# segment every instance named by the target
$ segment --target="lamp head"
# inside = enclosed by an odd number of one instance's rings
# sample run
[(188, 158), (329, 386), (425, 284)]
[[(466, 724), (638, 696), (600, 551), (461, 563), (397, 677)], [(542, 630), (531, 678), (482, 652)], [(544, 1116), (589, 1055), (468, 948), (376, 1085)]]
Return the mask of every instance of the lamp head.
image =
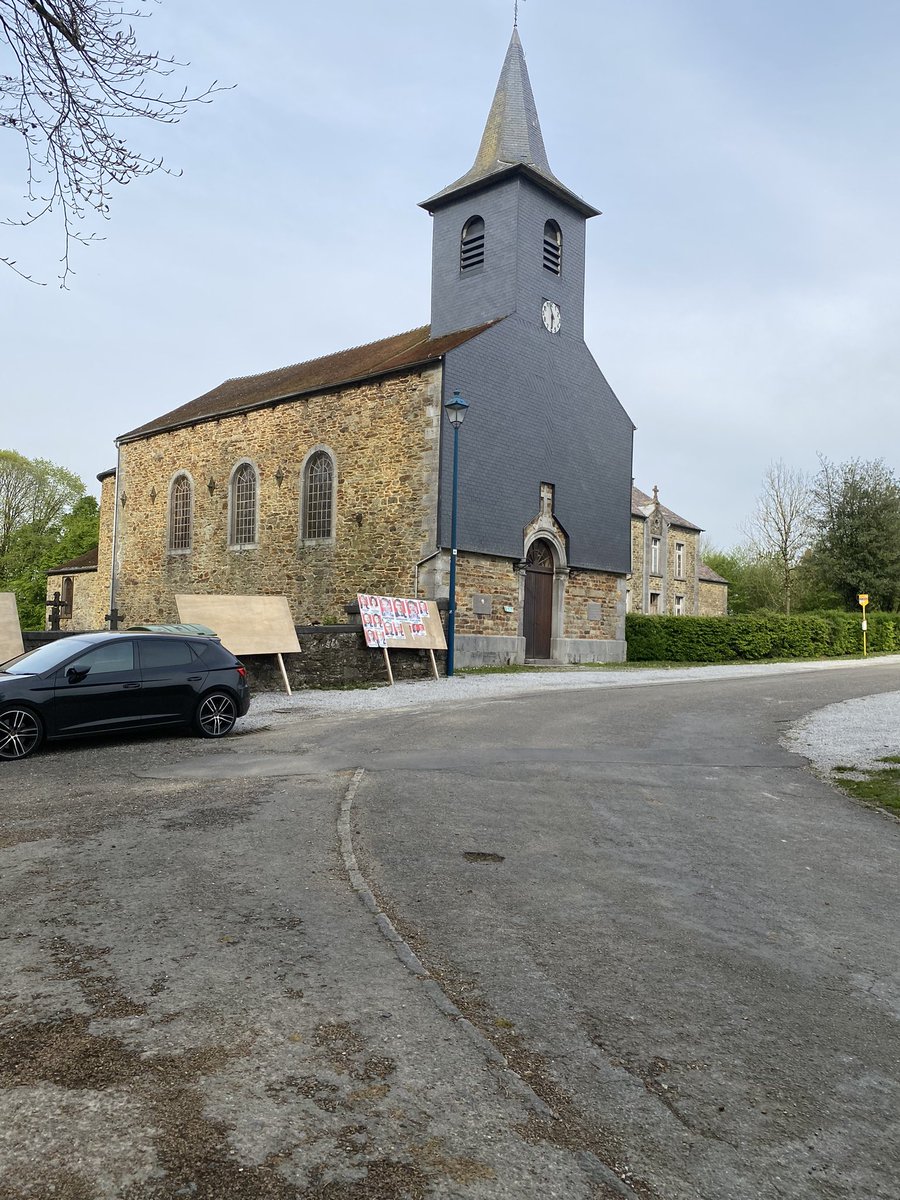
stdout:
[(461, 425), (469, 408), (469, 404), (462, 398), (459, 390), (454, 391), (452, 399), (446, 403), (444, 407), (451, 424), (456, 428)]

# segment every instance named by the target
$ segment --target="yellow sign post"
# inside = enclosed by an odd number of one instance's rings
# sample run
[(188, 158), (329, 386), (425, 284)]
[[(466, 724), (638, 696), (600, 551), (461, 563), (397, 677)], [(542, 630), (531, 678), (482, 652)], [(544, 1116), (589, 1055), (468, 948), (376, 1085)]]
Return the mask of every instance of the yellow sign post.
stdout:
[(863, 638), (863, 652), (865, 658), (867, 655), (867, 629), (866, 608), (869, 602), (869, 598), (868, 594), (858, 594), (858, 602), (862, 608), (863, 612), (862, 626)]

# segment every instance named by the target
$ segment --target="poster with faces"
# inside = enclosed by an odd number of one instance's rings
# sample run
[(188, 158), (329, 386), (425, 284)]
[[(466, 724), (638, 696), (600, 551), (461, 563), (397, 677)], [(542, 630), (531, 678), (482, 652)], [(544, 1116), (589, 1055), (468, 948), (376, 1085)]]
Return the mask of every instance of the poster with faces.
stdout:
[(435, 612), (429, 611), (429, 602), (418, 598), (384, 596), (368, 593), (359, 593), (357, 597), (359, 605), (360, 617), (367, 646), (380, 649), (401, 648), (445, 648), (442, 628)]

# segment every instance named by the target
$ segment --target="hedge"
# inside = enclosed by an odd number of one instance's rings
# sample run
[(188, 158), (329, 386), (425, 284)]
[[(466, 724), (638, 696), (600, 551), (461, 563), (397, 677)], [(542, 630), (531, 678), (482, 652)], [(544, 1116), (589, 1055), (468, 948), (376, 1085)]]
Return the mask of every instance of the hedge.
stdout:
[[(861, 615), (842, 611), (793, 615), (763, 614), (722, 617), (665, 616), (630, 613), (626, 616), (627, 657), (629, 661), (698, 662), (799, 658), (836, 657), (862, 653)], [(870, 613), (868, 617), (868, 650), (879, 653), (900, 651), (900, 613)]]

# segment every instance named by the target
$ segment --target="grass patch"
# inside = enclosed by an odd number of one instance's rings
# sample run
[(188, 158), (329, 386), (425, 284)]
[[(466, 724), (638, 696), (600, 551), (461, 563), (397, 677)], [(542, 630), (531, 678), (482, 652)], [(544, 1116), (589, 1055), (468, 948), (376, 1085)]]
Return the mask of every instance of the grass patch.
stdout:
[[(900, 765), (859, 772), (867, 778), (855, 779), (841, 778), (839, 785), (845, 792), (869, 806), (882, 809), (896, 816), (900, 816)], [(891, 756), (880, 761), (896, 762), (900, 760), (900, 756)]]
[(836, 765), (831, 769), (836, 773), (857, 773), (857, 767), (847, 765)]
[(890, 755), (879, 758), (878, 762), (893, 763), (900, 763), (900, 755)]

